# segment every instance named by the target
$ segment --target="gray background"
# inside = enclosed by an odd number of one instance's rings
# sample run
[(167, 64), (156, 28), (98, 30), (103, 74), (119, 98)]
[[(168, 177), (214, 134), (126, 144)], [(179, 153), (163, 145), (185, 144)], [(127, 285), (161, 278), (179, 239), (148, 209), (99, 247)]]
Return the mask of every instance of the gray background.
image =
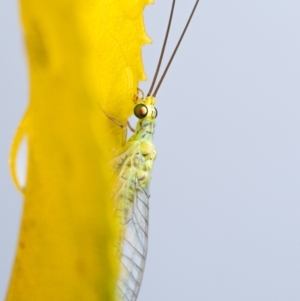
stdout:
[[(150, 240), (147, 265), (139, 301), (203, 300), (208, 301), (286, 300), (300, 301), (300, 241), (299, 237), (300, 221), (300, 106), (299, 102), (300, 54), (300, 0), (209, 1), (201, 0), (193, 21), (157, 98), (158, 117), (155, 138), (158, 154), (151, 184)], [(14, 255), (21, 212), (22, 200), (14, 188), (9, 176), (7, 159), (12, 136), (26, 106), (28, 90), (24, 56), (16, 1), (0, 0), (0, 97), (1, 101), (0, 120), (1, 139), (0, 158), (0, 301), (4, 296)], [(156, 5), (145, 9), (147, 33), (155, 40), (153, 45), (144, 47), (143, 54), (147, 75), (151, 78), (155, 68), (163, 38), (171, 1), (157, 1)], [(173, 48), (193, 5), (193, 1), (179, 0), (176, 9), (167, 56)], [(149, 83), (140, 85), (146, 92)]]

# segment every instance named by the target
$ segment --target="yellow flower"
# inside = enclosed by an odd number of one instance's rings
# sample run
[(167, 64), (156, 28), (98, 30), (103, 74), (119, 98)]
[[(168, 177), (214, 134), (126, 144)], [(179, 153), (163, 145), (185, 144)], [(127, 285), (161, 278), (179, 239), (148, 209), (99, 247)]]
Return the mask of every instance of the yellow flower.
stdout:
[(117, 241), (118, 223), (113, 217), (113, 202), (110, 197), (111, 185), (111, 176), (108, 162), (111, 156), (111, 149), (119, 149), (124, 141), (124, 130), (107, 118), (103, 110), (124, 124), (131, 113), (133, 106), (132, 98), (136, 91), (139, 80), (145, 79), (141, 57), (141, 45), (151, 42), (144, 30), (142, 14), (145, 5), (153, 2), (149, 0), (58, 0), (48, 1), (21, 0), (21, 13), (28, 57), (30, 81), (30, 100), (27, 111), (18, 129), (12, 149), (11, 160), (13, 179), (17, 180), (14, 173), (15, 156), (20, 142), (25, 135), (28, 139), (28, 165), (26, 188), (22, 191), (24, 195), (24, 208), (17, 253), (7, 297), (7, 301), (32, 300), (89, 300), (114, 300), (115, 282), (119, 264), (115, 261), (114, 247)]

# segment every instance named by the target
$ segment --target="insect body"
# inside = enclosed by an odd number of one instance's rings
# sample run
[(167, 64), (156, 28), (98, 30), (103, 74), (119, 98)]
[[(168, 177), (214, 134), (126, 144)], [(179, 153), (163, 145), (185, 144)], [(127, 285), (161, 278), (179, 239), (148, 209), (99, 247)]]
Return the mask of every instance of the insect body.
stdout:
[[(118, 300), (127, 301), (136, 301), (144, 272), (147, 251), (148, 235), (149, 197), (148, 187), (151, 177), (151, 173), (156, 154), (155, 146), (152, 141), (154, 132), (155, 120), (157, 116), (157, 111), (155, 107), (155, 98), (163, 80), (168, 70), (200, 0), (196, 0), (195, 4), (189, 18), (163, 74), (155, 89), (154, 88), (155, 82), (160, 68), (168, 36), (175, 4), (175, 0), (173, 0), (169, 21), (161, 53), (155, 74), (149, 91), (146, 98), (138, 99), (134, 109), (134, 113), (139, 119), (134, 133), (125, 145), (121, 152), (113, 159), (112, 164), (116, 179), (115, 184), (114, 195), (115, 207), (119, 215), (121, 223), (121, 232), (118, 249), (121, 266), (119, 276), (117, 283)], [(109, 118), (120, 126), (125, 127), (121, 123), (104, 112)]]
[(132, 301), (136, 300), (143, 276), (147, 251), (148, 233), (149, 194), (148, 189), (153, 163), (156, 157), (156, 152), (155, 147), (152, 141), (154, 132), (155, 122), (157, 111), (154, 106), (155, 102), (155, 97), (148, 97), (144, 100), (139, 100), (134, 110), (135, 115), (139, 118), (135, 132), (125, 145), (125, 150), (112, 161), (116, 177), (116, 184), (114, 193), (115, 207), (120, 216), (122, 230), (119, 247), (121, 268), (117, 285), (118, 289), (119, 299), (124, 300)]

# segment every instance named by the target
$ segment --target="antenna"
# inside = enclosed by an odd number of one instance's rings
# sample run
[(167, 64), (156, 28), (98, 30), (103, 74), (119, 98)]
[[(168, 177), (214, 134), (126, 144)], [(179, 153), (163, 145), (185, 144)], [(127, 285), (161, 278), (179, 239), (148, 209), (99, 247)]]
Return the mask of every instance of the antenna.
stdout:
[(176, 53), (184, 36), (187, 29), (195, 11), (198, 4), (200, 0), (197, 0), (195, 4), (188, 20), (183, 31), (177, 44), (168, 63), (162, 76), (152, 96), (155, 97), (159, 89), (166, 74), (169, 68)]
[(176, 0), (173, 0), (172, 6), (169, 18), (167, 30), (166, 32), (164, 41), (160, 56), (158, 64), (156, 70), (155, 75), (154, 75), (152, 83), (148, 93), (147, 96), (150, 96), (154, 87), (159, 71), (163, 57), (167, 41), (169, 33), (172, 20), (173, 14), (174, 9)]

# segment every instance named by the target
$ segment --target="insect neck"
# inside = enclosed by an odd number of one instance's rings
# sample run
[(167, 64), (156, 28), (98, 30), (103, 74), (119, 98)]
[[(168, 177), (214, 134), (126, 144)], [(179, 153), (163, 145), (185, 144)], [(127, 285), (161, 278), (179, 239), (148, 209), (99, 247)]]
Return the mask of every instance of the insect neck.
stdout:
[(136, 127), (134, 135), (136, 140), (152, 142), (153, 138), (155, 123), (155, 119), (146, 118), (144, 119), (140, 119), (137, 124)]

